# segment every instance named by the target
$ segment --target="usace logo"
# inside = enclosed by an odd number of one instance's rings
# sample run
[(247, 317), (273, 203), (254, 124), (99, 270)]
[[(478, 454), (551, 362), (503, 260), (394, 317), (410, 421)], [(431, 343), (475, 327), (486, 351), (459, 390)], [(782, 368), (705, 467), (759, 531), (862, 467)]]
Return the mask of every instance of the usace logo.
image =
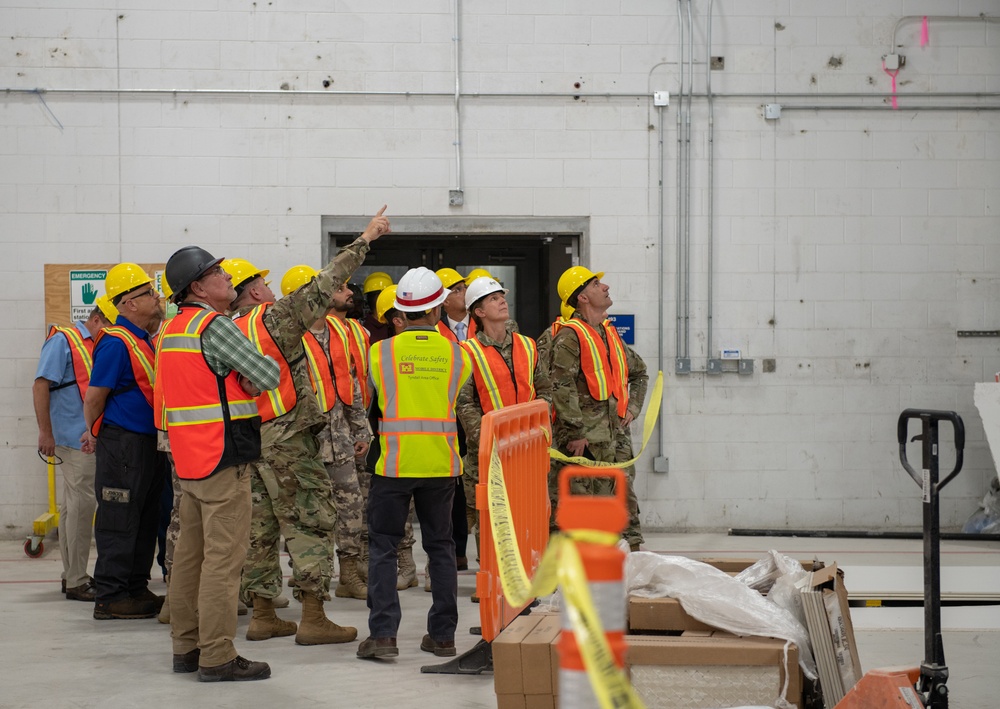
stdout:
[(400, 362), (398, 368), (398, 372), (401, 374), (413, 374), (415, 371), (415, 365), (411, 362)]

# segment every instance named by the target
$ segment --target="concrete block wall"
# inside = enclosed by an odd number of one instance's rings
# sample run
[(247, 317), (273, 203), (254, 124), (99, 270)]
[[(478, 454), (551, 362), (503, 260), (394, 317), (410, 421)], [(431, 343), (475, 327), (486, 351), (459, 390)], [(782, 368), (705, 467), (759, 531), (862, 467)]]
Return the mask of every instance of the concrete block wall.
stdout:
[[(13, 0), (0, 7), (0, 86), (84, 91), (0, 95), (0, 229), (7, 252), (0, 264), (0, 450), (0, 536), (20, 537), (46, 505), (44, 466), (38, 462), (30, 387), (44, 330), (43, 263), (163, 261), (178, 247), (192, 242), (227, 255), (241, 255), (276, 271), (320, 259), (322, 215), (367, 215), (388, 202), (390, 215), (439, 217), (448, 215), (589, 217), (588, 265), (606, 271), (618, 312), (637, 314), (637, 349), (654, 371), (658, 363), (657, 283), (664, 278), (665, 434), (669, 474), (652, 473), (658, 435), (636, 469), (644, 524), (662, 529), (777, 528), (910, 528), (920, 525), (919, 492), (897, 462), (895, 419), (906, 406), (957, 410), (967, 428), (966, 470), (944, 493), (943, 521), (958, 526), (974, 509), (994, 471), (972, 396), (973, 385), (1000, 370), (998, 339), (957, 339), (958, 329), (994, 329), (998, 320), (1000, 129), (996, 111), (906, 110), (916, 104), (969, 104), (972, 97), (932, 98), (926, 93), (1000, 91), (1000, 23), (931, 23), (931, 44), (918, 47), (919, 23), (903, 23), (895, 40), (907, 62), (899, 77), (900, 111), (885, 104), (890, 84), (880, 65), (899, 17), (922, 14), (975, 16), (996, 11), (990, 0), (719, 0), (713, 4), (712, 55), (725, 57), (725, 70), (715, 72), (713, 349), (734, 345), (756, 360), (753, 376), (675, 375), (676, 173), (680, 37), (676, 3), (663, 1), (467, 0), (461, 3), (462, 86), (462, 107), (464, 208), (448, 207), (448, 190), (455, 186), (453, 2), (178, 0), (168, 7), (145, 0), (30, 3)], [(708, 324), (708, 109), (702, 96), (692, 101), (690, 355), (695, 370), (705, 367)], [(653, 90), (670, 90), (673, 104), (664, 111), (664, 274), (659, 273), (659, 115), (649, 96)], [(704, 94), (708, 1), (693, 0), (694, 91)], [(764, 121), (762, 103), (784, 103), (780, 120)], [(881, 105), (878, 110), (836, 110), (846, 105)]]

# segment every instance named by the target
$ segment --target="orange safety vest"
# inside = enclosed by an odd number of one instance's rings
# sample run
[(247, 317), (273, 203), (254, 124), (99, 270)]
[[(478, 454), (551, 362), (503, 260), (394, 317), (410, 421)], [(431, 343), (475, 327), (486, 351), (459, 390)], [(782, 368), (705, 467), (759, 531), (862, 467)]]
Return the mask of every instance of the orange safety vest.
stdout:
[(212, 321), (222, 314), (196, 306), (181, 306), (179, 313), (167, 323), (159, 338), (154, 410), (158, 424), (162, 423), (168, 434), (178, 478), (192, 480), (203, 479), (222, 469), (260, 458), (259, 417), (255, 400), (238, 384), (238, 374), (234, 369), (225, 378), (215, 374), (207, 364), (201, 347), (202, 335)]
[(477, 338), (470, 338), (460, 344), (470, 353), (473, 366), (473, 376), (484, 414), (500, 408), (530, 401), (535, 398), (534, 373), (539, 358), (535, 341), (518, 333), (513, 333), (512, 357), (513, 361), (513, 369), (508, 365), (496, 346), (485, 347)]
[(262, 422), (266, 423), (287, 413), (297, 404), (297, 398), (294, 383), (292, 379), (290, 366), (269, 332), (263, 318), (269, 303), (256, 306), (247, 313), (238, 317), (234, 321), (240, 329), (257, 348), (260, 353), (271, 357), (279, 364), (280, 378), (278, 387), (261, 393), (256, 399)]
[(381, 453), (375, 467), (375, 474), (391, 477), (456, 477), (462, 474), (462, 460), (459, 454), (458, 429), (455, 411), (459, 390), (470, 374), (471, 365), (468, 353), (461, 347), (428, 330), (409, 329), (398, 335), (374, 344), (370, 351), (371, 375), (378, 391), (378, 402), (383, 415), (379, 420), (378, 431)]
[(629, 371), (625, 347), (615, 327), (606, 319), (601, 325), (606, 335), (608, 346), (606, 346), (597, 330), (581, 319), (574, 318), (565, 322), (563, 326), (575, 331), (580, 342), (581, 360), (581, 370), (585, 375), (591, 396), (598, 401), (605, 401), (612, 395), (616, 396), (618, 416), (625, 417), (628, 409), (629, 391), (628, 383)]
[(371, 394), (368, 387), (368, 353), (370, 346), (370, 337), (368, 331), (355, 319), (347, 319), (343, 321), (329, 315), (328, 320), (332, 322), (333, 327), (344, 330), (349, 345), (351, 357), (359, 384), (363, 404), (366, 409), (370, 406)]
[[(451, 329), (445, 323), (443, 315), (436, 326), (440, 333), (452, 342), (459, 343), (457, 337)], [(468, 325), (467, 339), (472, 339), (477, 331), (475, 320), (470, 317)]]
[[(68, 343), (75, 382), (82, 400), (85, 396), (92, 370), (94, 341), (91, 337), (84, 338), (76, 327), (69, 328), (58, 326), (51, 326), (45, 341), (49, 340), (58, 333), (64, 335)], [(72, 385), (68, 383), (50, 387), (50, 391)]]
[(308, 370), (311, 383), (321, 409), (325, 413), (333, 408), (338, 397), (347, 407), (353, 403), (353, 382), (350, 372), (350, 358), (348, 342), (339, 330), (327, 321), (329, 341), (329, 351), (326, 350), (312, 333), (307, 331), (302, 338), (306, 356), (309, 365)]
[[(100, 331), (95, 341), (95, 346), (104, 335), (114, 337), (124, 343), (129, 357), (134, 379), (150, 408), (154, 406), (155, 355), (149, 344), (143, 339), (136, 338), (134, 334), (123, 326), (110, 326)], [(91, 433), (96, 437), (100, 429), (103, 419), (103, 412), (91, 427)]]

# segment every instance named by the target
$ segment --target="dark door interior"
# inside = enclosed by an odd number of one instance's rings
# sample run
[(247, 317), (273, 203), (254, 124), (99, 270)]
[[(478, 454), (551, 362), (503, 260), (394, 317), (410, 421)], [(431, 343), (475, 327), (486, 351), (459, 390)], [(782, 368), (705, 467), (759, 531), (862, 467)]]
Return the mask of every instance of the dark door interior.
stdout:
[[(410, 268), (424, 266), (435, 271), (444, 267), (454, 268), (465, 276), (474, 268), (484, 268), (510, 290), (508, 297), (512, 318), (516, 320), (522, 333), (534, 338), (558, 316), (559, 306), (556, 283), (560, 274), (572, 265), (572, 256), (575, 237), (544, 235), (424, 235), (407, 233), (380, 240), (374, 246), (352, 280), (360, 284), (370, 272), (381, 271), (388, 273), (395, 283)], [(352, 242), (357, 234), (331, 234), (331, 245), (338, 248)]]

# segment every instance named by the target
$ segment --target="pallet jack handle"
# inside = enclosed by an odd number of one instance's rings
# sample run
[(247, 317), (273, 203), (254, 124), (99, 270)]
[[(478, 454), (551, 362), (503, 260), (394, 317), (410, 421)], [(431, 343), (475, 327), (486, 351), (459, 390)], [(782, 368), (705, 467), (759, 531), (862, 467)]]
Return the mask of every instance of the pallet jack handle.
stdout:
[[(906, 471), (922, 489), (923, 503), (925, 659), (920, 666), (920, 678), (917, 689), (926, 708), (948, 709), (947, 667), (945, 661), (941, 626), (939, 493), (962, 469), (965, 438), (964, 423), (956, 412), (915, 409), (906, 409), (900, 415), (897, 429), (901, 463)], [(954, 468), (944, 479), (939, 481), (939, 423), (943, 421), (950, 422), (953, 428), (956, 456)], [(910, 439), (922, 441), (922, 464), (919, 474), (909, 463), (906, 452), (908, 428), (911, 419), (921, 420), (922, 432)]]

